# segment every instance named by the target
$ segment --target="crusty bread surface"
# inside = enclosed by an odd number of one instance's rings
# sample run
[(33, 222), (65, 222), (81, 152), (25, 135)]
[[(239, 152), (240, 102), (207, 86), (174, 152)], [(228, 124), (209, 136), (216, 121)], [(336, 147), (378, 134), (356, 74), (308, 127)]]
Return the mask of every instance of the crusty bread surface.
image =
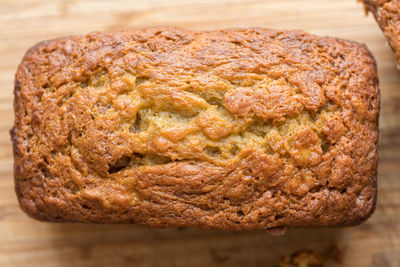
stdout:
[(39, 43), (27, 52), (16, 73), (15, 90), (15, 124), (11, 132), (14, 148), (15, 187), (22, 209), (34, 218), (49, 221), (108, 223), (137, 223), (160, 227), (182, 226), (232, 230), (298, 226), (356, 225), (369, 216), (375, 208), (376, 192), (379, 92), (374, 59), (365, 46), (347, 40), (311, 35), (301, 31), (281, 31), (258, 28), (205, 31), (191, 31), (170, 27), (156, 27), (110, 33), (91, 33), (85, 36), (67, 37)]
[(367, 11), (371, 12), (374, 16), (376, 20), (383, 32), (389, 44), (396, 54), (396, 59), (399, 68), (400, 65), (400, 0), (364, 0), (364, 5)]

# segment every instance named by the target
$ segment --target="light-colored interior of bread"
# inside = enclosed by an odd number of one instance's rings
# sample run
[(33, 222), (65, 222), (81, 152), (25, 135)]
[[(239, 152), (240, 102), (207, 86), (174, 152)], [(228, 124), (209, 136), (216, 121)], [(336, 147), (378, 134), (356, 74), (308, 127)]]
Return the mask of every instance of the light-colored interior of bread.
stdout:
[[(135, 168), (146, 165), (155, 165), (184, 160), (204, 160), (217, 165), (223, 165), (235, 159), (240, 159), (246, 149), (262, 149), (266, 154), (278, 153), (282, 157), (294, 160), (297, 165), (308, 165), (312, 153), (317, 153), (322, 149), (325, 153), (329, 148), (330, 144), (321, 133), (324, 118), (335, 112), (338, 108), (329, 101), (317, 112), (302, 110), (297, 114), (289, 116), (279, 120), (269, 119), (261, 119), (251, 113), (244, 116), (233, 114), (226, 108), (224, 100), (225, 94), (240, 88), (261, 85), (268, 89), (268, 83), (281, 83), (290, 86), (285, 80), (274, 81), (267, 76), (252, 80), (245, 80), (234, 82), (227, 82), (221, 79), (219, 88), (193, 87), (188, 79), (185, 87), (172, 90), (159, 82), (154, 82), (148, 77), (136, 77), (127, 73), (117, 81), (112, 81), (107, 73), (99, 71), (97, 75), (92, 77), (74, 92), (75, 96), (85, 90), (90, 89), (99, 99), (92, 109), (96, 120), (105, 120), (115, 112), (123, 113), (124, 121), (114, 128), (122, 133), (127, 134), (142, 147), (133, 147), (133, 153), (122, 157), (109, 167), (109, 172), (114, 173), (126, 168)], [(303, 146), (295, 146), (296, 138), (303, 132), (309, 132), (319, 137), (311, 147), (308, 139)], [(117, 90), (113, 89), (114, 84), (121, 84)], [(293, 94), (299, 93), (294, 87)]]

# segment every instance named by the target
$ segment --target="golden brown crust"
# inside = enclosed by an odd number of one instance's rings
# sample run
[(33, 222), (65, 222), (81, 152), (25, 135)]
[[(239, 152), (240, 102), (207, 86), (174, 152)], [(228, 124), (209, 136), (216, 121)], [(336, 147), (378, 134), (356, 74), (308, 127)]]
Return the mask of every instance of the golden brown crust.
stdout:
[(365, 46), (349, 41), (312, 35), (299, 31), (277, 31), (258, 28), (196, 32), (175, 28), (159, 27), (112, 33), (93, 33), (83, 36), (62, 38), (41, 43), (30, 49), (17, 70), (15, 89), (15, 124), (11, 132), (14, 148), (16, 189), (22, 208), (30, 215), (40, 220), (109, 223), (138, 223), (156, 226), (185, 226), (234, 230), (294, 226), (354, 225), (367, 218), (373, 211), (376, 199), (377, 125), (379, 106), (379, 92), (374, 59)]
[(392, 48), (396, 54), (396, 59), (399, 66), (400, 64), (400, 0), (364, 0), (364, 5), (367, 11), (369, 11), (373, 14), (389, 43)]

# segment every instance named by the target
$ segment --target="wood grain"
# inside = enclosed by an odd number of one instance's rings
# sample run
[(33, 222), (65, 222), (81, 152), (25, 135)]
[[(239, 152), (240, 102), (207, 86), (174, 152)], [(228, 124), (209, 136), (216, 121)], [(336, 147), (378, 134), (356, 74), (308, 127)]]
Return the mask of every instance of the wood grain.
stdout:
[[(276, 1), (254, 0), (119, 0), (70, 1), (56, 0), (43, 1), (31, 0), (0, 0), (0, 230), (0, 266), (244, 266), (276, 266), (281, 256), (290, 254), (299, 249), (313, 249), (321, 254), (333, 245), (340, 251), (340, 258), (326, 260), (326, 266), (400, 266), (400, 71), (396, 70), (394, 56), (372, 16), (365, 17), (362, 6), (354, 0), (284, 0)], [(379, 71), (382, 105), (380, 121), (380, 148), (378, 205), (373, 216), (361, 226), (349, 228), (290, 229), (285, 236), (274, 237), (264, 231), (244, 232), (230, 232), (187, 229), (151, 229), (139, 226), (63, 224), (41, 223), (28, 218), (19, 208), (14, 191), (12, 168), (12, 154), (8, 131), (13, 123), (12, 96), (14, 73), (25, 51), (38, 41), (68, 35), (82, 34), (94, 31), (109, 31), (152, 25), (176, 25), (191, 29), (213, 29), (237, 26), (241, 27), (256, 26), (285, 29), (303, 29), (312, 33), (335, 36), (366, 43), (376, 58)]]

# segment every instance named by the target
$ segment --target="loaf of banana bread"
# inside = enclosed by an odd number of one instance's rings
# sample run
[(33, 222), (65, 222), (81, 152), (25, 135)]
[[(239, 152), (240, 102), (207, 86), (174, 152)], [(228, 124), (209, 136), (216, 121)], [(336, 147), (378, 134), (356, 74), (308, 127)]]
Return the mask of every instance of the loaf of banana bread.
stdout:
[(16, 73), (15, 90), (15, 124), (11, 132), (14, 152), (15, 186), (22, 209), (34, 218), (49, 221), (107, 223), (135, 223), (161, 227), (180, 226), (233, 230), (299, 226), (355, 225), (366, 219), (375, 209), (376, 191), (379, 91), (374, 59), (365, 46), (350, 41), (327, 37), (320, 37), (300, 31), (281, 31), (258, 28), (205, 31), (190, 31), (177, 28), (157, 27), (110, 33), (92, 33), (85, 36), (67, 37), (39, 43), (27, 52)]
[(371, 12), (374, 16), (379, 25), (388, 41), (391, 47), (395, 52), (398, 65), (400, 67), (400, 0), (363, 0), (366, 10)]

